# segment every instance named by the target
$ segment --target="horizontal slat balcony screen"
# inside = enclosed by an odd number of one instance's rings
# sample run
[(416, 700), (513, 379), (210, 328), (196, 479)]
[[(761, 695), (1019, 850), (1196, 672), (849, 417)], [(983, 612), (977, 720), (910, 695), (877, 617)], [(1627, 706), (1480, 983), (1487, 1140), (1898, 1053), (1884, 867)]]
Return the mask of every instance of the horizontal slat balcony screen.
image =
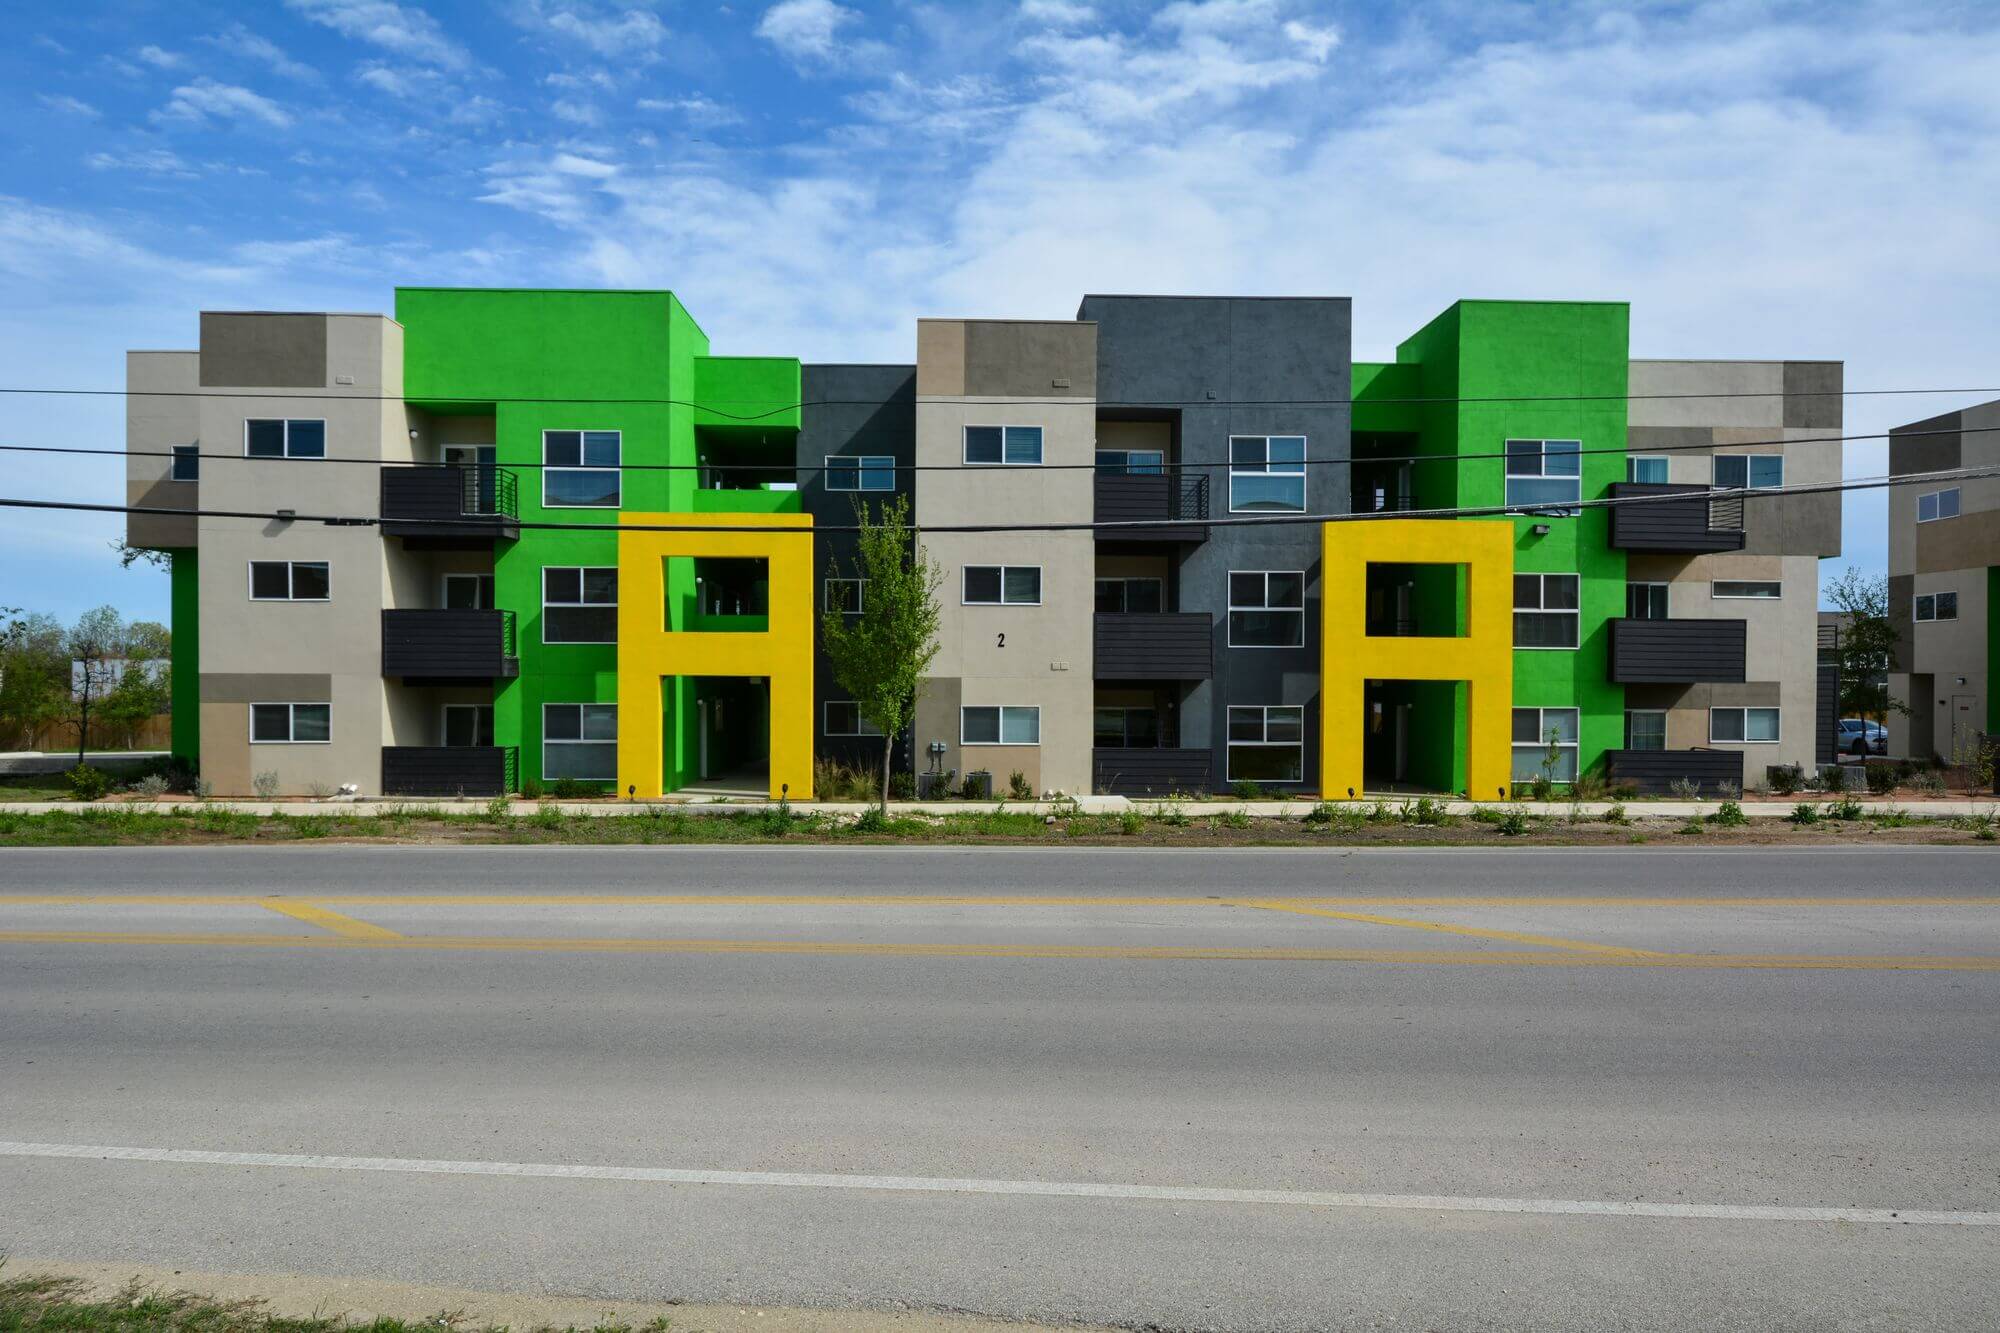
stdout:
[(1633, 784), (1643, 795), (1670, 795), (1675, 780), (1699, 782), (1699, 797), (1714, 799), (1722, 796), (1722, 783), (1733, 783), (1740, 790), (1744, 771), (1743, 751), (1711, 749), (1679, 750), (1621, 750), (1606, 751), (1606, 780), (1614, 785)]
[(1214, 755), (1209, 749), (1121, 748), (1093, 750), (1093, 791), (1102, 794), (1164, 797), (1178, 793), (1205, 793), (1210, 787)]
[(384, 795), (449, 797), (458, 795), (487, 797), (505, 794), (510, 788), (510, 778), (516, 755), (512, 747), (384, 747), (382, 751), (382, 791)]
[(383, 611), (383, 674), (387, 677), (482, 680), (513, 676), (518, 673), (518, 658), (509, 651), (513, 638), (512, 611), (479, 610), (408, 609)]
[(1101, 473), (1094, 476), (1095, 518), (1100, 523), (1142, 522), (1157, 525), (1135, 528), (1097, 528), (1096, 535), (1100, 541), (1169, 542), (1205, 542), (1209, 512), (1209, 479), (1205, 474), (1171, 471), (1143, 474)]
[(1612, 498), (1635, 501), (1611, 506), (1610, 545), (1615, 549), (1696, 553), (1735, 551), (1745, 547), (1742, 496), (1713, 497), (1708, 486), (1626, 482), (1611, 485)]
[(1642, 619), (1620, 618), (1610, 620), (1609, 680), (1618, 683), (1738, 683), (1747, 680), (1747, 622), (1739, 619)]
[(1213, 621), (1207, 613), (1154, 613), (1122, 614), (1098, 613), (1094, 622), (1094, 678), (1108, 680), (1201, 680), (1212, 676)]

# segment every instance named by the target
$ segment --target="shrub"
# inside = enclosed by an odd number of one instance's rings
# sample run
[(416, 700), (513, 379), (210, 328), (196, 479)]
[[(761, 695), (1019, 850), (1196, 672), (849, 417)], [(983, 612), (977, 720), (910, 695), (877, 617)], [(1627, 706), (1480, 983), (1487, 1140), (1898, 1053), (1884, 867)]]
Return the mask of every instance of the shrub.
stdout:
[(155, 772), (144, 775), (133, 786), (133, 790), (140, 795), (150, 798), (156, 798), (165, 794), (169, 788), (169, 781), (165, 774)]
[(510, 804), (508, 796), (502, 795), (488, 799), (484, 809), (485, 816), (488, 820), (497, 821), (504, 821), (510, 818)]
[(1252, 826), (1251, 817), (1243, 811), (1233, 810), (1225, 813), (1218, 817), (1217, 823), (1219, 827), (1225, 827), (1233, 829), (1246, 829)]
[(1678, 832), (1685, 835), (1701, 835), (1705, 833), (1705, 825), (1703, 817), (1699, 815), (1688, 816), (1684, 824), (1679, 828)]
[(1912, 780), (1912, 785), (1919, 794), (1932, 797), (1941, 797), (1947, 794), (1947, 786), (1944, 774), (1935, 770), (1928, 770), (1917, 773)]
[(1820, 768), (1819, 773), (1820, 788), (1827, 793), (1837, 794), (1844, 791), (1846, 783), (1846, 770), (1841, 764), (1837, 763)]
[(1405, 822), (1423, 825), (1443, 825), (1451, 819), (1442, 802), (1429, 797), (1421, 797), (1413, 804), (1405, 803), (1403, 817)]
[(1738, 800), (1741, 794), (1741, 784), (1732, 780), (1725, 779), (1717, 782), (1716, 786), (1718, 795), (1726, 802), (1732, 802)]
[(915, 773), (905, 770), (892, 771), (889, 784), (891, 799), (905, 801), (914, 799), (916, 786)]
[(1637, 799), (1641, 793), (1637, 783), (1626, 781), (1615, 784), (1610, 790), (1610, 794), (1614, 799), (1625, 801)]
[(307, 794), (315, 800), (324, 800), (332, 796), (335, 791), (334, 787), (322, 781), (316, 780), (307, 783)]
[(858, 834), (871, 834), (890, 832), (890, 823), (879, 807), (871, 806), (860, 815), (850, 827), (851, 832)]
[(1870, 764), (1864, 770), (1867, 788), (1871, 795), (1888, 795), (1896, 789), (1900, 781), (1900, 776), (1896, 767), (1889, 764)]
[[(875, 779), (867, 772), (857, 767), (828, 759), (817, 759), (815, 763), (814, 790), (819, 799), (831, 801), (866, 801), (874, 798), (878, 790)], [(894, 775), (892, 775), (892, 793), (894, 784)], [(914, 777), (911, 781), (914, 790)]]
[(1573, 799), (1579, 801), (1595, 801), (1605, 799), (1608, 790), (1606, 780), (1597, 772), (1588, 772), (1580, 775), (1570, 786), (1570, 793)]
[(1183, 801), (1177, 796), (1155, 809), (1153, 817), (1161, 823), (1171, 827), (1185, 827), (1191, 823), (1190, 817), (1186, 814)]
[(1780, 795), (1792, 795), (1799, 792), (1803, 784), (1803, 769), (1797, 765), (1774, 765), (1767, 768), (1767, 785), (1773, 793)]
[(269, 800), (277, 795), (280, 784), (279, 774), (273, 770), (267, 770), (255, 774), (252, 781), (253, 791), (260, 799)]
[(1827, 805), (1824, 812), (1827, 818), (1839, 821), (1853, 821), (1862, 818), (1863, 812), (1859, 802), (1848, 796)]
[(1125, 836), (1136, 836), (1143, 832), (1144, 826), (1144, 818), (1137, 810), (1127, 810), (1120, 813), (1118, 820), (1118, 825), (1120, 833)]
[(555, 780), (550, 790), (553, 797), (558, 800), (576, 800), (591, 794), (591, 789), (580, 780), (568, 775)]
[(539, 800), (543, 794), (542, 784), (534, 778), (528, 778), (521, 784), (521, 796), (527, 800)]
[(213, 784), (209, 779), (197, 776), (192, 785), (192, 794), (199, 800), (208, 800), (213, 794)]
[(1319, 802), (1310, 808), (1303, 817), (1303, 822), (1307, 824), (1321, 824), (1332, 823), (1335, 818), (1335, 808), (1328, 802)]
[(1524, 835), (1530, 830), (1526, 812), (1518, 807), (1513, 807), (1503, 812), (1497, 824), (1497, 830), (1502, 836), (1515, 837)]
[(1248, 780), (1238, 780), (1232, 784), (1231, 789), (1232, 795), (1241, 800), (1256, 800), (1264, 798), (1265, 794), (1264, 790), (1258, 783)]
[(1683, 800), (1693, 800), (1698, 799), (1701, 786), (1700, 781), (1684, 778), (1675, 778), (1670, 781), (1669, 790), (1676, 799)]
[(1008, 788), (1010, 797), (1019, 800), (1032, 800), (1035, 793), (1022, 771), (1016, 770), (1009, 773)]
[(1813, 802), (1800, 802), (1795, 805), (1789, 817), (1790, 821), (1797, 825), (1812, 825), (1820, 822), (1821, 816), (1818, 808)]
[(1748, 822), (1740, 804), (1734, 800), (1724, 800), (1711, 818), (1716, 825), (1724, 827), (1740, 827)]
[(80, 801), (95, 801), (105, 795), (110, 785), (107, 775), (101, 770), (89, 765), (80, 765), (69, 770), (67, 780), (73, 799)]
[(1554, 787), (1553, 779), (1545, 773), (1533, 779), (1530, 785), (1532, 798), (1539, 802), (1547, 802), (1552, 798)]
[(1621, 803), (1611, 805), (1600, 817), (1606, 824), (1621, 825), (1629, 822), (1626, 806)]

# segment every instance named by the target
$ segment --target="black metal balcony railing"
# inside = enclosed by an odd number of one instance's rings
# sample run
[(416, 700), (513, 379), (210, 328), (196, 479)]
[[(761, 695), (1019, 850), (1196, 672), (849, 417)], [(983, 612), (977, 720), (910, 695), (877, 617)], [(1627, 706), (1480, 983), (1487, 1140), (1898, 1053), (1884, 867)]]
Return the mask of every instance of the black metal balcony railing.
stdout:
[(380, 481), (381, 527), (385, 535), (450, 542), (518, 537), (518, 479), (512, 470), (492, 465), (451, 465), (382, 468)]
[(1208, 613), (1098, 613), (1094, 619), (1094, 678), (1102, 680), (1202, 680), (1212, 676), (1213, 620)]
[(1747, 680), (1747, 622), (1741, 619), (1649, 619), (1615, 618), (1609, 621), (1608, 677), (1612, 682), (1630, 684), (1736, 683)]
[(1611, 505), (1610, 546), (1624, 550), (1705, 553), (1742, 550), (1745, 544), (1743, 495), (1712, 495), (1708, 486), (1625, 482), (1611, 485), (1613, 499), (1633, 502)]
[(519, 671), (515, 612), (508, 610), (390, 609), (382, 613), (383, 676), (407, 679), (438, 680), (488, 680), (514, 677)]
[(1094, 478), (1094, 512), (1098, 523), (1139, 523), (1147, 526), (1098, 528), (1095, 536), (1101, 541), (1171, 542), (1200, 542), (1208, 539), (1209, 479), (1205, 472), (1183, 473), (1176, 468), (1154, 473), (1099, 472)]

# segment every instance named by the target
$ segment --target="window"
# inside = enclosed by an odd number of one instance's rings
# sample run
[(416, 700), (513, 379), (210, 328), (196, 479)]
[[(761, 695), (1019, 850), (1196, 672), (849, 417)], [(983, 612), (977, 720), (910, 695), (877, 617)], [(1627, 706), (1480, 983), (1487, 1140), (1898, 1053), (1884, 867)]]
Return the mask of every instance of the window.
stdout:
[(865, 579), (855, 578), (829, 578), (825, 580), (824, 609), (849, 614), (859, 614), (863, 611)]
[(1306, 436), (1231, 436), (1230, 447), (1229, 506), (1232, 512), (1304, 512), (1306, 505)]
[(1669, 617), (1669, 583), (1628, 583), (1628, 595), (1627, 618), (1646, 619), (1663, 620)]
[(1041, 567), (1019, 566), (966, 566), (963, 570), (962, 604), (970, 605), (1039, 605), (1041, 600)]
[(826, 456), (825, 461), (824, 484), (829, 492), (894, 491), (896, 476), (896, 463), (893, 456), (856, 456), (852, 457)]
[[(1546, 773), (1554, 782), (1574, 782), (1578, 772), (1579, 711), (1575, 708), (1514, 708), (1512, 712), (1512, 778), (1516, 781), (1533, 781)], [(1556, 752), (1554, 769), (1551, 773), (1546, 767), (1552, 745)]]
[(1095, 451), (1096, 470), (1099, 475), (1161, 475), (1165, 469), (1165, 453), (1160, 450), (1099, 449)]
[(591, 781), (616, 781), (617, 772), (617, 705), (598, 703), (543, 704), (543, 776), (545, 780), (568, 778)]
[(254, 703), (250, 705), (251, 719), (251, 743), (325, 744), (330, 742), (330, 703)]
[(330, 565), (325, 562), (251, 561), (249, 565), (249, 595), (252, 600), (283, 601), (330, 601)]
[(1095, 580), (1095, 610), (1100, 613), (1123, 614), (1158, 613), (1164, 610), (1164, 581), (1156, 577), (1128, 577), (1124, 578), (1099, 578)]
[(171, 449), (170, 479), (176, 481), (197, 481), (199, 474), (199, 445), (175, 445)]
[(1304, 709), (1302, 705), (1230, 705), (1227, 709), (1227, 731), (1226, 780), (1284, 783), (1303, 782)]
[(579, 643), (609, 644), (617, 641), (618, 570), (614, 567), (545, 567), (543, 573), (542, 641), (546, 644)]
[(1039, 426), (1001, 426), (969, 425), (964, 428), (964, 463), (978, 465), (1040, 465), (1043, 460), (1043, 429)]
[(1664, 750), (1666, 746), (1666, 712), (1659, 710), (1628, 710), (1625, 716), (1625, 748), (1629, 750)]
[(1780, 737), (1780, 709), (1773, 707), (1724, 707), (1710, 709), (1710, 742), (1776, 743)]
[(824, 705), (824, 718), (823, 733), (828, 736), (857, 736), (880, 737), (884, 734), (879, 727), (861, 715), (857, 703), (853, 701), (827, 701)]
[(494, 710), (491, 705), (449, 704), (443, 706), (443, 744), (447, 747), (490, 747), (494, 745)]
[(1783, 455), (1765, 455), (1716, 455), (1713, 460), (1713, 482), (1717, 488), (1752, 489), (1779, 488), (1783, 483)]
[(1579, 644), (1579, 608), (1580, 576), (1573, 574), (1515, 574), (1514, 579), (1514, 646), (1518, 649), (1576, 649)]
[(442, 579), (444, 608), (455, 610), (489, 610), (495, 607), (495, 586), (493, 574), (445, 574)]
[(543, 504), (548, 507), (619, 507), (621, 494), (620, 475), (622, 436), (620, 431), (568, 431), (543, 431)]
[(970, 706), (961, 708), (961, 745), (1038, 745), (1040, 738), (1040, 710), (1038, 706)]
[(1135, 748), (1155, 748), (1159, 745), (1158, 711), (1151, 707), (1099, 707), (1094, 709), (1094, 747), (1114, 749)]
[(1936, 492), (1920, 494), (1917, 501), (1917, 521), (1921, 523), (1956, 517), (1960, 514), (1960, 488), (1955, 487)]
[(1510, 508), (1579, 503), (1581, 498), (1580, 461), (1580, 440), (1509, 439), (1505, 443), (1505, 505)]
[(1667, 482), (1669, 459), (1664, 456), (1634, 456), (1628, 456), (1628, 481), (1641, 483), (1658, 484)]
[(1297, 648), (1303, 645), (1303, 596), (1304, 574), (1300, 571), (1231, 571), (1229, 575), (1229, 643), (1231, 647)]
[(294, 420), (252, 419), (245, 422), (245, 455), (257, 458), (324, 458), (326, 429), (324, 420)]
[(1915, 599), (1914, 619), (1919, 622), (1956, 620), (1956, 591), (1917, 595)]
[(1781, 581), (1717, 580), (1712, 583), (1712, 599), (1776, 599), (1781, 597)]

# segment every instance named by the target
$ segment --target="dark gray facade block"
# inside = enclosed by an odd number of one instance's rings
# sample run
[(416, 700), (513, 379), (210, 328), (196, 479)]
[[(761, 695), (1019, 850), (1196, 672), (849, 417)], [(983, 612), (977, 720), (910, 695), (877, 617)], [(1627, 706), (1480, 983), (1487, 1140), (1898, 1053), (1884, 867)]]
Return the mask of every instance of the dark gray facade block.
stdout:
[(1746, 680), (1747, 622), (1739, 619), (1643, 619), (1615, 618), (1608, 621), (1608, 675), (1612, 682), (1631, 684), (1718, 682), (1742, 682)]
[(1962, 466), (1964, 413), (1956, 411), (1892, 429), (1889, 442), (1889, 470), (1892, 477), (1954, 469)]
[(202, 312), (200, 316), (200, 384), (205, 387), (321, 388), (327, 385), (327, 317), (323, 314)]
[(1734, 783), (1740, 791), (1744, 770), (1744, 755), (1742, 751), (1701, 749), (1689, 750), (1620, 750), (1606, 751), (1606, 778), (1613, 785), (1631, 783), (1644, 795), (1669, 795), (1675, 780), (1698, 781), (1703, 796), (1712, 798), (1720, 794), (1719, 783)]
[(1213, 617), (1208, 612), (1170, 612), (1166, 613), (1096, 614), (1094, 621), (1094, 677), (1099, 680), (1152, 681), (1180, 681), (1208, 679), (1212, 672)]
[(1783, 370), (1783, 426), (1788, 428), (1840, 430), (1843, 420), (1844, 363), (1837, 361), (1786, 361)]

